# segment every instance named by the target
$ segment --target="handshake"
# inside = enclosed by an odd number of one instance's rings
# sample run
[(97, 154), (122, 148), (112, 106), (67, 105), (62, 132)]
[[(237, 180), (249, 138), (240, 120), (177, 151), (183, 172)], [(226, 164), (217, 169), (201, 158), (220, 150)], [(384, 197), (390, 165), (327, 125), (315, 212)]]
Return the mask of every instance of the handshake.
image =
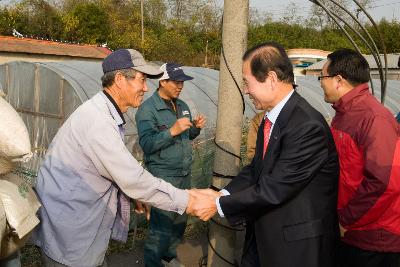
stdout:
[[(186, 190), (189, 194), (189, 198), (186, 210), (186, 213), (190, 215), (195, 216), (204, 221), (207, 221), (217, 213), (216, 199), (224, 194), (223, 193), (210, 189), (190, 189)], [(151, 219), (150, 218), (150, 206), (139, 201), (135, 200), (135, 207), (134, 209), (136, 213), (142, 213), (146, 215), (147, 220)]]
[(189, 194), (189, 199), (188, 204), (186, 209), (186, 213), (190, 215), (196, 216), (203, 221), (207, 221), (217, 213), (216, 199), (224, 194), (220, 193), (222, 192), (215, 191), (211, 189), (191, 189), (187, 190)]

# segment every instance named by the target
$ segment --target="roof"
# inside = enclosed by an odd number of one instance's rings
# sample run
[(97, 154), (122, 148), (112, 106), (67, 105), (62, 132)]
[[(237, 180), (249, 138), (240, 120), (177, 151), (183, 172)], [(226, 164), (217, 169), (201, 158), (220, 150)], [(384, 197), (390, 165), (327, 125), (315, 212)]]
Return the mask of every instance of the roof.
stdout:
[(0, 52), (26, 53), (35, 54), (53, 55), (66, 56), (86, 58), (94, 58), (103, 59), (113, 51), (105, 47), (101, 47), (93, 45), (83, 44), (79, 44), (63, 43), (54, 41), (33, 39), (31, 38), (20, 38), (9, 36), (0, 36)]
[[(399, 64), (400, 56), (399, 54), (388, 54), (387, 57), (387, 63), (388, 69), (394, 69), (399, 67), (398, 64)], [(327, 59), (320, 61), (306, 68), (306, 70), (322, 70), (323, 65), (326, 63)], [(364, 55), (370, 67), (370, 69), (377, 69), (377, 65), (372, 55)], [(381, 60), (383, 65), (384, 63), (384, 56), (380, 55)]]
[[(316, 109), (325, 116), (324, 117), (330, 120), (334, 117), (335, 112), (331, 104), (326, 103), (324, 100), (324, 93), (318, 80), (316, 76), (296, 76), (296, 84), (298, 84), (298, 88), (296, 90)], [(398, 89), (400, 86), (400, 81), (394, 80), (388, 80), (386, 92), (385, 105), (392, 113), (394, 115), (398, 114), (400, 110), (400, 93)], [(381, 83), (379, 79), (372, 79), (373, 84), (375, 89), (375, 96), (380, 103), (381, 91)]]
[(326, 58), (328, 54), (332, 53), (331, 52), (317, 49), (299, 48), (295, 48), (293, 49), (288, 49), (287, 52), (289, 58), (298, 57), (303, 57), (322, 58)]

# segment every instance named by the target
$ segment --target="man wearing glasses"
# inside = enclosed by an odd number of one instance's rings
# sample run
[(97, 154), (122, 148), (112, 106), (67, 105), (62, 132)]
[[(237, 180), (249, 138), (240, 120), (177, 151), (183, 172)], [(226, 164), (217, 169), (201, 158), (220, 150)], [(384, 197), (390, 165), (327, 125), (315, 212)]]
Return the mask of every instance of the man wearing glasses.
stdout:
[(336, 210), (339, 167), (335, 145), (330, 129), (322, 115), (317, 111), (293, 89), (294, 80), (293, 67), (283, 47), (279, 44), (272, 42), (266, 42), (250, 49), (244, 54), (242, 71), (244, 83), (244, 93), (249, 95), (257, 109), (266, 111), (258, 132), (255, 155), (251, 163), (247, 166), (223, 189), (215, 194), (215, 200), (201, 199), (203, 207), (199, 206), (193, 213), (205, 221), (217, 212), (221, 216), (225, 217), (232, 226), (240, 225), (246, 222), (246, 236), (241, 264), (242, 267), (258, 267), (262, 266), (279, 267), (305, 266), (310, 267), (334, 267), (339, 230)]
[(325, 97), (325, 101), (332, 104), (336, 112), (331, 126), (340, 161), (340, 169), (338, 211), (342, 237), (341, 241), (341, 254), (342, 266), (361, 267), (399, 266), (400, 262), (400, 182), (400, 128), (391, 112), (386, 108), (370, 93), (368, 84), (370, 77), (368, 63), (362, 55), (350, 49), (340, 49), (328, 55), (328, 60), (323, 67), (322, 74), (319, 78)]

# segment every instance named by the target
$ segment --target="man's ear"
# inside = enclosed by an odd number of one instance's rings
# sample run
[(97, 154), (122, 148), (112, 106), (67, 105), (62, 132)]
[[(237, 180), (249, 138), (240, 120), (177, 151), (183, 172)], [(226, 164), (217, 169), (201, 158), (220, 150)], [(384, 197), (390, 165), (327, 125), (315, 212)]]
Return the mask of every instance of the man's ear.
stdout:
[(122, 74), (123, 73), (117, 72), (115, 75), (114, 80), (114, 84), (115, 82), (116, 86), (120, 88), (121, 86), (122, 88), (122, 83), (124, 82), (125, 78)]
[(267, 74), (270, 76), (270, 80), (271, 79), (275, 82), (279, 81), (278, 80), (277, 73), (275, 71), (271, 71)]
[(274, 89), (278, 81), (277, 73), (274, 71), (270, 71), (268, 74), (269, 77), (267, 78), (269, 79), (271, 84), (271, 88)]
[(337, 90), (343, 91), (344, 89), (348, 87), (348, 83), (346, 79), (343, 78), (343, 76), (339, 75), (335, 76), (334, 79), (335, 79), (337, 84), (336, 86)]

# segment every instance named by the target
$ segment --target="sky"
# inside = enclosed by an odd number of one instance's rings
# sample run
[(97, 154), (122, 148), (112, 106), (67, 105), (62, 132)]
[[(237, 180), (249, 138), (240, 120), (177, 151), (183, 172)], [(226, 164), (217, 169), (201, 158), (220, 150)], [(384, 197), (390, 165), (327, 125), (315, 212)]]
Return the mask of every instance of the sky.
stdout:
[[(311, 5), (315, 5), (311, 1), (307, 0), (278, 0), (280, 1), (272, 0), (250, 0), (250, 8), (255, 8), (260, 11), (272, 12), (274, 19), (278, 19), (284, 12), (286, 7), (291, 3), (295, 3), (298, 8), (299, 14), (301, 16), (307, 16), (310, 9), (311, 9)], [(385, 17), (387, 20), (391, 21), (393, 18), (400, 21), (400, 0), (371, 0), (371, 7), (367, 10), (376, 22)]]
[[(307, 17), (312, 5), (315, 5), (309, 0), (249, 0), (250, 9), (251, 8), (257, 9), (260, 13), (264, 12), (273, 13), (273, 20), (278, 20), (282, 16), (289, 4), (294, 3), (296, 6), (298, 11), (298, 15), (303, 17)], [(380, 21), (383, 17), (390, 21), (394, 18), (398, 21), (400, 21), (400, 0), (371, 0), (371, 7), (367, 10), (372, 17), (376, 21)], [(214, 0), (218, 3), (218, 5), (222, 6), (224, 0)], [(353, 1), (349, 0), (349, 1), (355, 5)], [(226, 2), (231, 0), (225, 0)]]

